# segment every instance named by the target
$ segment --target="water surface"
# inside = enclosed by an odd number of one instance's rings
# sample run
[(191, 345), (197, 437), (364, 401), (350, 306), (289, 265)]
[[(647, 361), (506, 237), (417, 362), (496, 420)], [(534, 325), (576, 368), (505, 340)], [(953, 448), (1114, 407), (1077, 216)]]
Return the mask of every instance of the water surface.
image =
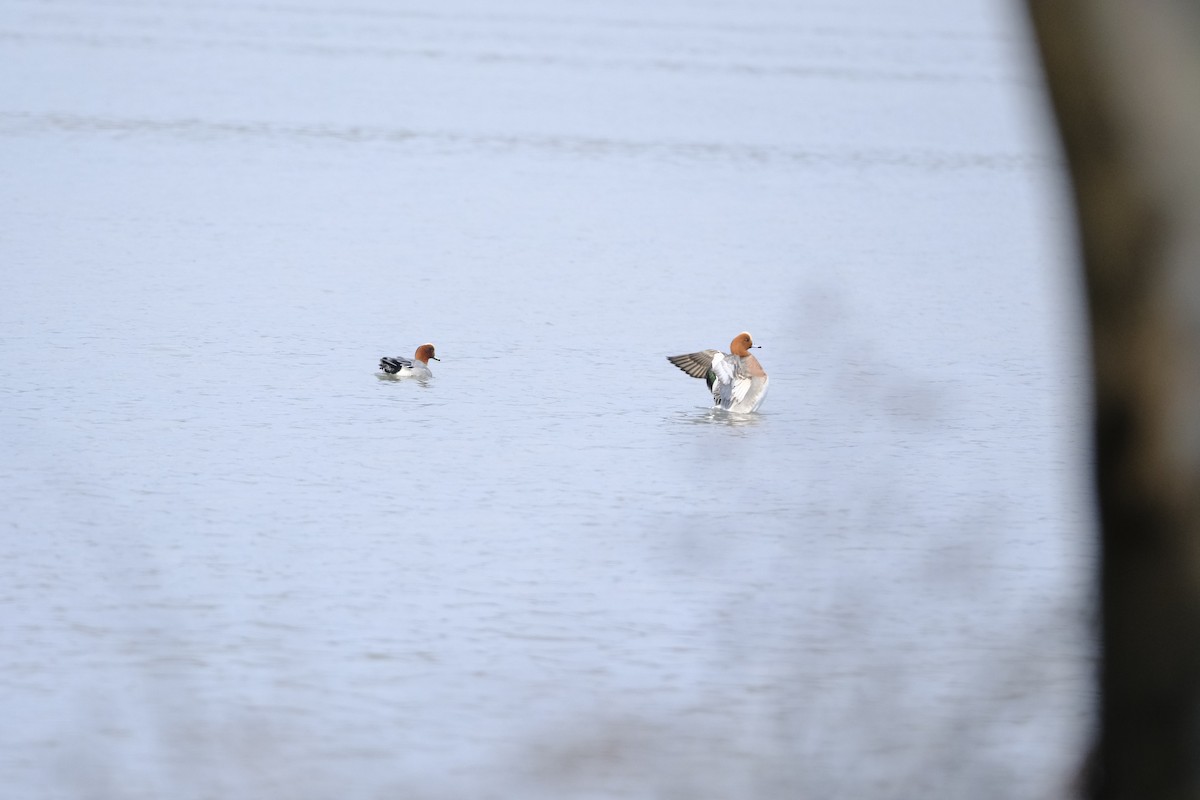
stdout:
[[(707, 3), (441, 4), (10, 2), (0, 11), (1, 246), (6, 298), (0, 318), (0, 693), (0, 775), (19, 797), (855, 797), (1060, 797), (1087, 734), (1090, 648), (1086, 633), (1092, 526), (1086, 502), (1078, 306), (1056, 160), (1023, 28), (1000, 2)], [(708, 410), (704, 385), (670, 366), (664, 356), (726, 344), (740, 330), (752, 331), (772, 384), (760, 414), (742, 418)], [(378, 356), (407, 354), (431, 340), (442, 359), (429, 383), (376, 381)]]

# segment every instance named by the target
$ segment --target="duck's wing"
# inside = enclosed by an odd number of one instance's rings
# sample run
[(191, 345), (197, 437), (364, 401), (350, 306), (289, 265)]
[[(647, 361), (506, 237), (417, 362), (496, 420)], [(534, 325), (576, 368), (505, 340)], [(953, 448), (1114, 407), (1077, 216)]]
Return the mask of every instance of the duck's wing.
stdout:
[(699, 352), (667, 357), (668, 361), (682, 370), (689, 375), (695, 378), (705, 378), (711, 389), (714, 379), (712, 368), (715, 356), (721, 355), (718, 350), (709, 349)]
[(383, 372), (389, 374), (396, 374), (403, 368), (410, 368), (414, 365), (412, 360), (404, 357), (381, 357), (379, 368)]
[(742, 404), (753, 386), (753, 381), (743, 368), (739, 357), (717, 353), (712, 362), (712, 372), (713, 378), (710, 383), (715, 405), (727, 410)]
[(756, 411), (762, 403), (768, 388), (769, 378), (765, 376), (761, 377), (752, 377), (749, 381), (749, 389), (739, 406), (735, 406), (731, 410), (739, 411), (748, 413)]

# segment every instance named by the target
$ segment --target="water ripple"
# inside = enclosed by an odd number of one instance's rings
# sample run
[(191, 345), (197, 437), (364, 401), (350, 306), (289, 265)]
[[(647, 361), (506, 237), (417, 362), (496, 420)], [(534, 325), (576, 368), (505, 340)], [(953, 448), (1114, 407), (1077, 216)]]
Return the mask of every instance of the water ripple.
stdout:
[(567, 156), (592, 160), (611, 158), (649, 158), (659, 161), (686, 162), (725, 162), (741, 166), (809, 166), (815, 168), (856, 169), (892, 168), (930, 171), (1039, 172), (1058, 164), (1056, 159), (1038, 153), (959, 152), (873, 148), (860, 150), (803, 148), (742, 143), (623, 139), (572, 135), (484, 133), (364, 125), (294, 124), (256, 120), (223, 121), (194, 118), (160, 118), (54, 113), (0, 112), (0, 136), (24, 137), (55, 133), (123, 138), (138, 137), (197, 142), (281, 142), (295, 144), (381, 145), (446, 150)]

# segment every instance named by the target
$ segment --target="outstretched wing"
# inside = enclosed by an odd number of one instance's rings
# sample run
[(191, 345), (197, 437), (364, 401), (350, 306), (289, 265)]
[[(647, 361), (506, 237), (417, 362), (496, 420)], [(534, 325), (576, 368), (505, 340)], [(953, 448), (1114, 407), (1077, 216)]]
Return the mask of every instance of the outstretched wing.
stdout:
[(403, 368), (408, 367), (412, 368), (413, 362), (409, 359), (401, 357), (382, 357), (380, 363), (380, 370), (388, 374), (396, 374)]
[(694, 378), (704, 378), (712, 389), (714, 378), (712, 368), (714, 357), (720, 355), (718, 350), (709, 349), (699, 352), (667, 357), (670, 362)]

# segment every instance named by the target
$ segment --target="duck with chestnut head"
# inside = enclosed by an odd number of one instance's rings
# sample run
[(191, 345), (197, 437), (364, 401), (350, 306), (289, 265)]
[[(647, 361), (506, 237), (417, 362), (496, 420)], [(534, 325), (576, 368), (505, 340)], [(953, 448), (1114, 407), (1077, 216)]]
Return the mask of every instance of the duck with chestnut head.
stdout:
[(693, 353), (667, 357), (669, 361), (692, 377), (705, 379), (712, 394), (715, 407), (735, 412), (746, 413), (755, 411), (763, 401), (768, 385), (768, 376), (757, 359), (750, 351), (755, 346), (750, 333), (742, 332), (732, 340), (729, 353), (709, 349)]
[(427, 343), (419, 346), (411, 359), (403, 357), (383, 357), (380, 361), (381, 378), (395, 378), (410, 377), (425, 379), (432, 377), (432, 373), (428, 365), (429, 360), (441, 361), (435, 355), (435, 349), (433, 344)]

